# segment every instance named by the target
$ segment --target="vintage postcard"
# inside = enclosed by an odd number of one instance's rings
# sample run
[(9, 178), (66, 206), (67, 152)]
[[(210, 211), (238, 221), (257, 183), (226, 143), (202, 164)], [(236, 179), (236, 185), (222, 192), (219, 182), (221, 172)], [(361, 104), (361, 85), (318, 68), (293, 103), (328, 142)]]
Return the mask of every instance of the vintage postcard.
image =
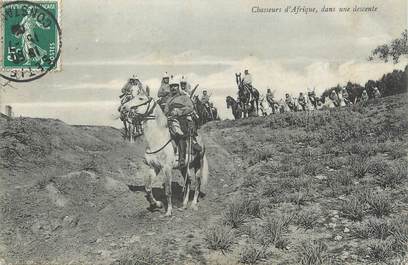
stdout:
[(35, 264), (102, 264), (107, 265), (204, 264), (213, 265), (265, 264), (335, 265), (408, 264), (408, 100), (408, 49), (407, 0), (351, 0), (182, 0), (176, 1), (136, 0), (0, 0), (0, 265)]

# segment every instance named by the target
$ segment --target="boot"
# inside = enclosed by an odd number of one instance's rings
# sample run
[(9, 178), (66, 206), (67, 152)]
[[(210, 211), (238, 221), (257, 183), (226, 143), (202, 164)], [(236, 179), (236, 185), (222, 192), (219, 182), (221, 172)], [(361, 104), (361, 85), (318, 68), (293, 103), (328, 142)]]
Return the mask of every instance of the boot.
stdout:
[(179, 151), (179, 168), (182, 168), (186, 166), (186, 160), (185, 162), (186, 154), (187, 143), (185, 139), (181, 139), (180, 138), (178, 147)]

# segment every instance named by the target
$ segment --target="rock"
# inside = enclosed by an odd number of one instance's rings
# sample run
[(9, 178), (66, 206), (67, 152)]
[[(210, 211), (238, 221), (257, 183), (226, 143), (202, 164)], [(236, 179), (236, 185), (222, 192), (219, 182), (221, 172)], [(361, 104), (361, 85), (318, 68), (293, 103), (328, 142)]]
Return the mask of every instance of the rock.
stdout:
[(330, 228), (334, 229), (337, 225), (334, 223), (330, 223), (328, 224), (329, 228)]
[(343, 232), (345, 233), (349, 233), (350, 231), (350, 229), (346, 227), (347, 228), (344, 228)]
[(220, 181), (223, 182), (224, 182), (224, 179), (221, 178)]
[(225, 184), (224, 183), (223, 188), (227, 188), (228, 186), (229, 185)]
[(351, 254), (347, 251), (346, 251), (341, 255), (341, 259), (344, 260), (348, 259), (350, 255)]
[(62, 221), (62, 225), (64, 228), (71, 227), (75, 227), (77, 224), (79, 220), (78, 219), (78, 218), (71, 216), (65, 216)]
[(140, 242), (140, 236), (134, 235), (129, 239), (129, 243), (131, 243)]
[(314, 177), (317, 179), (321, 180), (325, 180), (328, 178), (326, 176), (322, 175), (318, 175)]
[(336, 235), (334, 239), (337, 241), (339, 241), (343, 239), (343, 237), (339, 235), (337, 235), (337, 237)]

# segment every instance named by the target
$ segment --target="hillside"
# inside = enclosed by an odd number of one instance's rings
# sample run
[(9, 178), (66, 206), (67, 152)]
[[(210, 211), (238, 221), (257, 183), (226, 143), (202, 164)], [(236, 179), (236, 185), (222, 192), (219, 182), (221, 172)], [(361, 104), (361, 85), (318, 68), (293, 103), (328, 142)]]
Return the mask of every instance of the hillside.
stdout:
[[(254, 264), (372, 264), (385, 261), (396, 265), (406, 251), (408, 232), (407, 170), (408, 128), (406, 97), (388, 97), (365, 105), (324, 112), (286, 114), (233, 121), (212, 122), (202, 128), (210, 166), (210, 180), (201, 199), (198, 211), (175, 211), (172, 218), (163, 218), (160, 211), (151, 212), (144, 196), (143, 177), (147, 169), (143, 163), (144, 143), (140, 140), (133, 144), (123, 141), (120, 130), (109, 127), (83, 126), (70, 126), (58, 120), (21, 118), (9, 121), (0, 118), (0, 177), (2, 213), (0, 217), (0, 264), (237, 264), (241, 263)], [(176, 176), (173, 191), (176, 208), (181, 207), (181, 180)], [(164, 198), (159, 179), (153, 191), (157, 197)]]

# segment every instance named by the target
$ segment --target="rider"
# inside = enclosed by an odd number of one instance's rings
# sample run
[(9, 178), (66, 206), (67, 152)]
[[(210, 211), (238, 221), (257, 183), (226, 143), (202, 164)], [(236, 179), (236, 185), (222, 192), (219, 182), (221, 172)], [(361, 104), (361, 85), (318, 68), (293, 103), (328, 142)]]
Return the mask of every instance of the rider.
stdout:
[(267, 91), (266, 95), (266, 99), (268, 103), (272, 110), (272, 113), (275, 114), (275, 109), (274, 105), (275, 105), (274, 97), (273, 93), (272, 93), (270, 88), (268, 88)]
[(212, 114), (210, 104), (210, 96), (208, 94), (207, 90), (203, 90), (202, 93), (202, 95), (200, 100), (205, 107), (209, 115), (212, 116)]
[(134, 98), (133, 91), (133, 87), (143, 88), (143, 86), (137, 75), (133, 75), (128, 81), (125, 85), (121, 90), (122, 94), (118, 97), (121, 99), (121, 105), (129, 101)]
[(302, 107), (303, 111), (307, 110), (306, 109), (306, 99), (304, 95), (303, 96), (303, 92), (300, 92), (298, 99), (298, 102), (301, 107)]
[(246, 68), (244, 72), (244, 77), (242, 81), (242, 82), (244, 86), (244, 87), (248, 88), (251, 93), (252, 93), (252, 77), (248, 70)]
[(170, 82), (170, 96), (167, 101), (164, 112), (168, 118), (169, 122), (169, 126), (170, 132), (178, 147), (179, 153), (179, 168), (185, 167), (185, 163), (187, 144), (188, 137), (192, 137), (193, 142), (192, 149), (198, 153), (201, 151), (201, 148), (195, 140), (196, 132), (192, 116), (194, 112), (194, 106), (189, 96), (180, 93), (179, 86), (179, 82), (173, 78)]
[(332, 101), (335, 106), (338, 107), (340, 106), (340, 104), (338, 96), (335, 90), (332, 90), (331, 95), (329, 97)]
[(295, 106), (294, 107), (294, 103), (291, 97), (287, 92), (285, 95), (285, 102), (288, 106), (290, 109), (291, 110), (293, 111)]
[(180, 83), (181, 93), (186, 95), (189, 96), (191, 95), (191, 87), (189, 83), (187, 82), (187, 78), (183, 76), (182, 77)]
[(158, 102), (161, 108), (164, 110), (164, 106), (166, 102), (170, 95), (169, 76), (167, 72), (165, 72), (162, 78), (161, 85), (158, 91), (158, 98), (159, 98)]
[(374, 98), (380, 98), (381, 96), (381, 94), (378, 88), (379, 87), (374, 87)]
[(369, 97), (366, 90), (363, 90), (361, 98), (363, 102), (364, 100), (364, 102), (367, 101), (368, 101)]
[(342, 91), (342, 93), (343, 99), (346, 105), (348, 106), (352, 103), (351, 102), (349, 98), (349, 95), (345, 87)]

